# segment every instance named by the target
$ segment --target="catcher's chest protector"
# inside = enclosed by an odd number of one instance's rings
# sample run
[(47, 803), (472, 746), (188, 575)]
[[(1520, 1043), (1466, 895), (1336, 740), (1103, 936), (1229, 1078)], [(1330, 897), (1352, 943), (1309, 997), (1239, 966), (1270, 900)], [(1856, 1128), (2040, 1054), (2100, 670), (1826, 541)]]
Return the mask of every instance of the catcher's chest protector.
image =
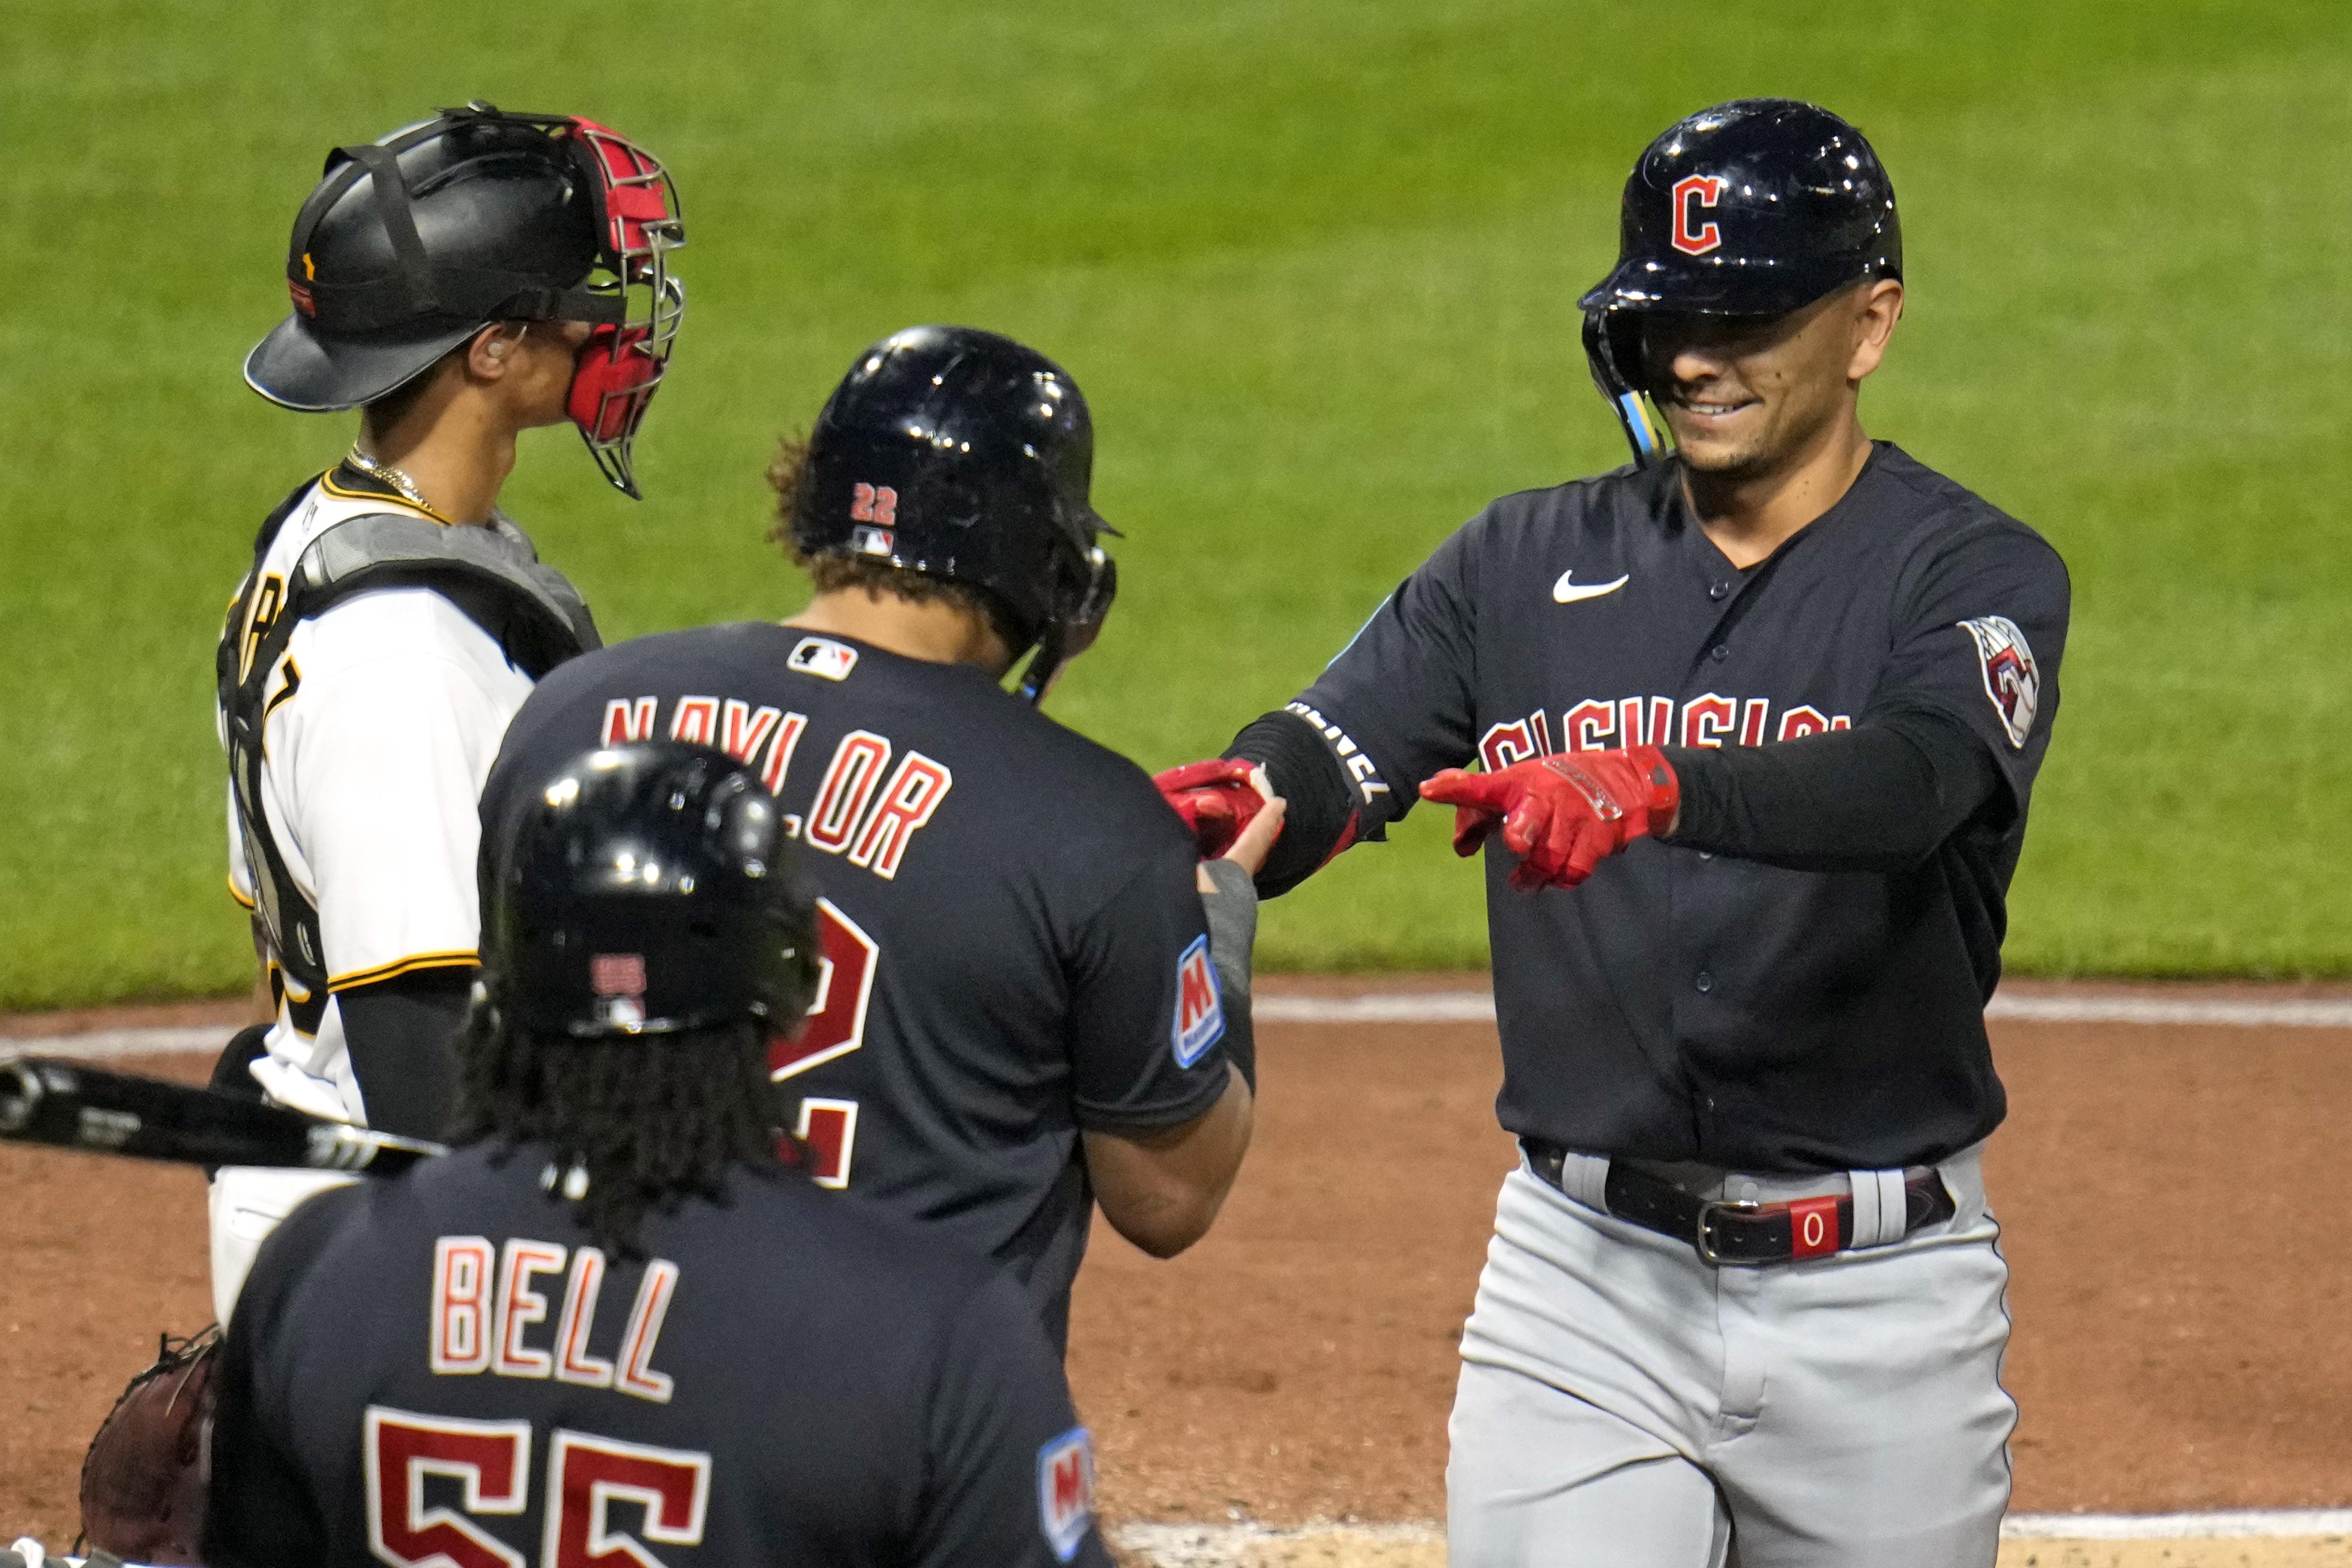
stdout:
[(306, 485), (266, 521), (256, 547), (255, 564), (229, 611), (216, 652), (216, 687), (239, 831), (254, 884), (255, 904), (280, 965), (298, 985), (322, 996), (328, 981), (316, 908), (294, 881), (271, 834), (261, 800), (264, 731), (270, 710), (293, 694), (300, 677), (290, 664), (274, 691), (270, 689), (297, 626), (359, 593), (379, 588), (424, 587), (441, 595), (499, 644), (510, 664), (536, 680), (564, 659), (602, 646), (592, 617), (579, 592), (561, 574), (539, 562), (528, 538), (501, 517), (483, 526), (450, 525), (393, 512), (359, 514), (324, 530), (284, 576), (261, 571), (278, 530), (310, 490)]

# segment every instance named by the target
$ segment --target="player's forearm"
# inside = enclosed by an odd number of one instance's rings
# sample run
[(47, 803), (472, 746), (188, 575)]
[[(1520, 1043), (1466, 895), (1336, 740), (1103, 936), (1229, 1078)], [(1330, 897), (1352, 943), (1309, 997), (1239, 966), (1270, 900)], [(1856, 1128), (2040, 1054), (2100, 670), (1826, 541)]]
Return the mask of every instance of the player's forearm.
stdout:
[(1254, 1127), (1254, 1094), (1236, 1068), (1229, 1077), (1226, 1091), (1208, 1111), (1177, 1127), (1129, 1132), (1087, 1131), (1083, 1137), (1089, 1175), (1104, 1215), (1125, 1238), (1154, 1257), (1170, 1258), (1205, 1236), (1238, 1174)]
[(337, 1002), (353, 1074), (359, 1086), (369, 1125), (378, 1131), (432, 1140), (445, 1138), (455, 1104), (457, 1075), (455, 1039), (466, 1017), (475, 972), (469, 966), (422, 971), (338, 993)]
[(1681, 784), (1680, 812), (1668, 843), (1811, 871), (1893, 871), (1919, 865), (2000, 788), (1998, 770), (1977, 739), (1958, 721), (1917, 709), (1865, 719), (1853, 729), (1749, 748), (1662, 747)]

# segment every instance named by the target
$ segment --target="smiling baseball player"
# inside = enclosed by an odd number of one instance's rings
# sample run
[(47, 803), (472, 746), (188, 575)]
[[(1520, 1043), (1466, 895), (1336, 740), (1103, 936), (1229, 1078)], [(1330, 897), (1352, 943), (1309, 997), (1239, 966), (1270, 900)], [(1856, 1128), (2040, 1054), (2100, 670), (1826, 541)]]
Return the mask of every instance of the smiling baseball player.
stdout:
[[(2070, 597), (2063, 564), (2033, 531), (1860, 426), (1858, 387), (1881, 363), (1905, 302), (1900, 234), (1889, 178), (1858, 130), (1813, 105), (1768, 99), (1718, 105), (1673, 126), (1644, 151), (1624, 189), (1620, 263), (1582, 301), (1592, 371), (1633, 441), (1636, 464), (1602, 477), (1500, 499), (1437, 549), (1296, 703), (1245, 728), (1230, 753), (1265, 764), (1291, 812), (1260, 885), (1276, 893), (1423, 797), (1457, 806), (1456, 850), (1485, 853), (1504, 1081), (1496, 1110), (1521, 1144), (1464, 1341), (1448, 1479), (1451, 1563), (1644, 1568), (1990, 1568), (2008, 1494), (2005, 1279), (1977, 1152), (2005, 1110), (1983, 1029), (2032, 786), (2049, 742)], [(1213, 784), (1226, 831), (1249, 799)]]
[[(301, 411), (361, 410), (359, 439), (338, 465), (299, 487), (266, 521), (226, 623), (216, 661), (220, 731), (230, 762), (231, 889), (254, 910), (274, 1018), (234, 1041), (215, 1079), (313, 1113), (430, 1138), (440, 1134), (454, 1092), (454, 1058), (446, 1043), (462, 1018), (475, 963), (477, 800), (508, 721), (542, 672), (598, 641), (582, 598), (496, 506), (522, 429), (572, 420), (614, 487), (635, 496), (631, 442), (664, 368), (684, 301), (666, 258), (683, 237), (668, 175), (649, 153), (604, 128), (573, 117), (505, 113), (479, 102), (333, 155), (294, 223), (287, 278), (295, 310), (248, 356), (246, 380), (270, 401)], [(256, 1247), (278, 1219), (330, 1177), (232, 1168), (216, 1177), (212, 1196), (214, 1296), (223, 1321)]]

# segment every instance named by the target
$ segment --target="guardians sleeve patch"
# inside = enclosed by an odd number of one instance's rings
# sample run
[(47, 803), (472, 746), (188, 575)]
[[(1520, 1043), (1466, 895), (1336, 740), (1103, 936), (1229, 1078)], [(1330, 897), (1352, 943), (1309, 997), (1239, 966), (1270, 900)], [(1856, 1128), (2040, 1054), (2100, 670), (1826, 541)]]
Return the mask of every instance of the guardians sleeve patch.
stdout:
[(2022, 750), (2030, 735), (2037, 713), (2040, 684), (2038, 667), (2021, 629), (2007, 617), (1993, 616), (1963, 620), (1956, 624), (1970, 635), (1978, 651), (1986, 694), (1999, 715), (2012, 748)]

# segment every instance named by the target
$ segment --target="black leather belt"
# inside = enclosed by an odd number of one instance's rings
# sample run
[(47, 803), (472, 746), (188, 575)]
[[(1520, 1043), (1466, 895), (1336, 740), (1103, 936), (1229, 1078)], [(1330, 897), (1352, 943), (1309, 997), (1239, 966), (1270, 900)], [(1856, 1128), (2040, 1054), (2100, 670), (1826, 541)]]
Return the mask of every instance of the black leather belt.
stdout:
[[(1762, 1204), (1704, 1199), (1621, 1160), (1611, 1160), (1603, 1193), (1608, 1214), (1689, 1244), (1709, 1265), (1766, 1265), (1828, 1255), (1849, 1248), (1853, 1236), (1853, 1201), (1850, 1194)], [(1938, 1174), (1932, 1170), (1906, 1179), (1906, 1235), (1953, 1216), (1958, 1205)], [(1532, 1140), (1520, 1141), (1538, 1176), (1560, 1189), (1564, 1149)]]

